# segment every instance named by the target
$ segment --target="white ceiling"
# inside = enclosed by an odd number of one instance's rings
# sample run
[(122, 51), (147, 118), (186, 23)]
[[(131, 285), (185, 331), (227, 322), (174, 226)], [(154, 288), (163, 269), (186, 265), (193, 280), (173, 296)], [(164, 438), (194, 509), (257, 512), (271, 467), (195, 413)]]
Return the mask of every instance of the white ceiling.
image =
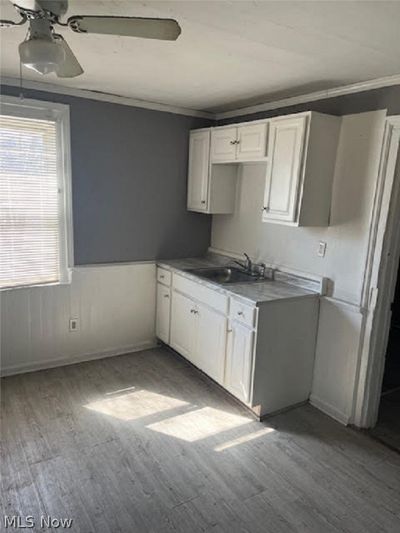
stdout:
[[(82, 76), (69, 80), (61, 80), (52, 75), (44, 77), (25, 69), (23, 75), (25, 79), (82, 89), (87, 89), (193, 109), (218, 112), (261, 102), (283, 98), (400, 73), (400, 1), (230, 1), (226, 0), (192, 1), (70, 0), (67, 15), (84, 14), (165, 17), (176, 17), (183, 30), (177, 42), (168, 42), (122, 37), (77, 34), (68, 29), (58, 27), (79, 59), (85, 71)], [(24, 27), (1, 29), (1, 76), (19, 78), (18, 46), (27, 31)], [(17, 20), (17, 14), (8, 0), (0, 0), (1, 18)]]

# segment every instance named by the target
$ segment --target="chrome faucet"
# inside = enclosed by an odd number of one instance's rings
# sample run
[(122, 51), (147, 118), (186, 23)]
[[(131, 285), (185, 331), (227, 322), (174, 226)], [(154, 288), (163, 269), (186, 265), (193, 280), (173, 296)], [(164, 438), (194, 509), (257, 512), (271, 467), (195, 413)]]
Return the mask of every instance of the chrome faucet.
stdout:
[(247, 271), (252, 272), (253, 264), (250, 258), (247, 253), (244, 253), (245, 259), (246, 257), (245, 267)]
[[(267, 269), (266, 263), (253, 263), (248, 254), (244, 253), (245, 258), (245, 262), (237, 261), (232, 261), (241, 267), (244, 271), (253, 276), (258, 278), (262, 278), (273, 279), (274, 277), (274, 271), (271, 267)], [(268, 269), (268, 275), (266, 274)]]
[(243, 263), (239, 261), (234, 261), (232, 262), (238, 265), (246, 271), (250, 273), (252, 273), (253, 268), (253, 264), (250, 258), (247, 253), (242, 254), (245, 256), (245, 262)]

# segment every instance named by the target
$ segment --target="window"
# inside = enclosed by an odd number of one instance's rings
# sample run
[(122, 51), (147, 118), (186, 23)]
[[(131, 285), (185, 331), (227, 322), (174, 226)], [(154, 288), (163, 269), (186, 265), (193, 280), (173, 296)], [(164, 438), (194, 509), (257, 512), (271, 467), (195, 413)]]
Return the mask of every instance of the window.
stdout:
[(2, 96), (0, 101), (1, 105), (0, 114), (0, 289), (27, 286), (69, 282), (72, 263), (72, 241), (70, 199), (69, 107), (63, 105)]

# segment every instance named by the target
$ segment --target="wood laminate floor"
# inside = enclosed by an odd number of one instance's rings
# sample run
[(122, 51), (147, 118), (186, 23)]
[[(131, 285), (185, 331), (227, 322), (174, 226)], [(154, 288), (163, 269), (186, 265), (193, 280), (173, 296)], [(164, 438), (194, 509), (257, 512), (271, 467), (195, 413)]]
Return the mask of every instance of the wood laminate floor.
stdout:
[(2, 453), (1, 472), (3, 513), (8, 514), (74, 518), (71, 531), (89, 533), (237, 532), (266, 533), (400, 532), (400, 456), (369, 437), (340, 425), (310, 406), (301, 407), (259, 423), (221, 390), (202, 377), (182, 360), (163, 348), (2, 379)]

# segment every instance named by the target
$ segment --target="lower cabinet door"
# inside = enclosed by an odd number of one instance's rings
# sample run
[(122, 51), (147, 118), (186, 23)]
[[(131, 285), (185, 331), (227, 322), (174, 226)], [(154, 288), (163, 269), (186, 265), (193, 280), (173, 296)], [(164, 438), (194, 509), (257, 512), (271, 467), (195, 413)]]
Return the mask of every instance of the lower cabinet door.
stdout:
[(197, 312), (196, 306), (191, 299), (177, 292), (172, 291), (171, 316), (170, 341), (170, 346), (190, 361), (197, 365), (194, 354), (196, 336)]
[(250, 403), (250, 396), (251, 378), (253, 355), (254, 331), (236, 322), (232, 321), (228, 327), (228, 334), (224, 385), (232, 394), (245, 403)]
[(167, 344), (169, 344), (170, 340), (170, 295), (171, 291), (170, 288), (158, 283), (157, 286), (157, 295), (156, 318), (156, 336), (161, 340)]
[(202, 305), (198, 305), (197, 320), (196, 351), (196, 363), (199, 368), (218, 383), (223, 384), (224, 374), (226, 343), (227, 319), (226, 317)]

